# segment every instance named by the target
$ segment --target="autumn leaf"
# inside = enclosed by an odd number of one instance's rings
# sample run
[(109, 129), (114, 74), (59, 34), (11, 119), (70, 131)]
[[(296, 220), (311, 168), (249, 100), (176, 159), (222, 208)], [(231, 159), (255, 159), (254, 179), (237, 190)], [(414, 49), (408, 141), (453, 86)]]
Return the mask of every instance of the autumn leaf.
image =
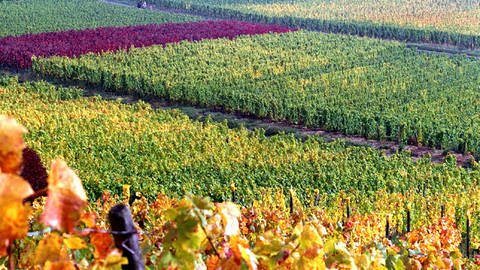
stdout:
[(258, 261), (254, 253), (248, 248), (243, 247), (242, 245), (238, 245), (238, 248), (240, 252), (241, 256), (241, 258), (245, 261), (247, 265), (250, 270), (257, 270), (258, 268)]
[(68, 167), (64, 161), (60, 160), (55, 160), (52, 164), (50, 174), (48, 180), (48, 196), (45, 209), (41, 219), (42, 223), (55, 229), (63, 231), (72, 232), (80, 219), (83, 211), (87, 203), (87, 197), (82, 185), (81, 181), (75, 173)]
[(73, 262), (69, 261), (53, 262), (47, 261), (44, 266), (43, 269), (44, 270), (76, 270), (75, 266)]
[(7, 255), (7, 248), (13, 241), (13, 240), (22, 238), (27, 234), (29, 227), (28, 218), (30, 211), (30, 207), (23, 204), (23, 199), (33, 194), (33, 191), (28, 183), (20, 177), (12, 174), (0, 174), (0, 252), (0, 256), (4, 256)]
[(87, 246), (84, 240), (78, 237), (72, 237), (70, 238), (65, 238), (63, 241), (65, 245), (68, 249), (75, 250), (77, 250), (87, 248)]
[(94, 257), (97, 259), (104, 259), (106, 258), (113, 247), (113, 239), (111, 235), (110, 234), (102, 233), (92, 233), (90, 236), (90, 241), (91, 243), (94, 247)]
[(222, 221), (225, 227), (225, 231), (224, 232), (226, 236), (232, 236), (239, 235), (240, 233), (239, 225), (239, 221), (238, 221), (241, 215), (241, 213), (239, 209), (235, 204), (230, 202), (225, 202), (227, 203), (221, 203), (217, 204), (217, 207), (220, 214), (222, 218)]
[(68, 254), (63, 241), (63, 237), (58, 234), (59, 233), (53, 233), (48, 235), (40, 241), (36, 249), (35, 258), (35, 263), (38, 265), (46, 265), (49, 261), (51, 269), (58, 269), (55, 263), (68, 262), (69, 260)]
[(22, 178), (18, 176), (11, 174), (4, 174), (0, 173), (0, 198), (8, 198), (11, 200), (19, 200), (21, 201), (34, 193), (29, 183)]
[(128, 259), (124, 257), (123, 258), (121, 254), (116, 248), (109, 253), (108, 254), (105, 259), (97, 262), (92, 269), (95, 270), (120, 270), (122, 269), (122, 265), (127, 265), (128, 263)]
[(15, 120), (6, 116), (0, 115), (0, 172), (7, 173), (18, 174), (20, 171), (22, 163), (22, 152), (25, 147), (25, 143), (23, 139), (23, 135), (28, 131)]
[(0, 198), (0, 216), (2, 217), (0, 220), (0, 256), (7, 256), (7, 249), (10, 244), (16, 239), (20, 239), (26, 236), (29, 228), (28, 223), (28, 219), (30, 211), (30, 207), (24, 206), (21, 200), (10, 200), (7, 198)]
[(95, 227), (96, 224), (97, 214), (93, 212), (89, 212), (87, 213), (83, 213), (81, 216), (81, 222), (83, 222), (87, 228), (91, 228)]

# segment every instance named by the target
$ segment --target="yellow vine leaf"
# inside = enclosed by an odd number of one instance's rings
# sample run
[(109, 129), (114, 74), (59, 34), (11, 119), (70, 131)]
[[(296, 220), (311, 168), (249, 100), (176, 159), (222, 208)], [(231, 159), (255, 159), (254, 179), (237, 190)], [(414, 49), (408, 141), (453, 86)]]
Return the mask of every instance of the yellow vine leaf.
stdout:
[(238, 248), (240, 252), (241, 256), (241, 258), (245, 261), (247, 265), (250, 270), (257, 270), (258, 268), (258, 261), (254, 253), (248, 248), (243, 247), (242, 245), (238, 245)]
[(72, 263), (74, 262), (69, 261), (53, 262), (47, 261), (44, 266), (43, 269), (44, 270), (76, 270), (75, 265)]
[(120, 270), (122, 269), (122, 265), (124, 265), (128, 264), (128, 259), (124, 257), (123, 258), (121, 254), (117, 249), (113, 249), (104, 260), (96, 264), (92, 269), (95, 270)]
[[(43, 266), (45, 264), (44, 268), (55, 269), (71, 269), (67, 266), (69, 261), (68, 253), (63, 243), (63, 237), (56, 233), (52, 233), (42, 239), (39, 243), (36, 249), (35, 256), (35, 264)], [(62, 265), (68, 268), (58, 268)], [(62, 262), (67, 262), (67, 264), (63, 264)]]
[(222, 222), (223, 222), (225, 228), (224, 232), (226, 236), (232, 236), (239, 235), (240, 233), (239, 222), (239, 218), (241, 217), (241, 213), (238, 207), (234, 203), (228, 202), (224, 202), (226, 203), (221, 203), (217, 204), (217, 207), (222, 218)]
[(82, 185), (81, 181), (77, 175), (68, 167), (64, 161), (58, 159), (52, 162), (50, 174), (48, 180), (48, 196), (45, 209), (41, 218), (42, 223), (55, 229), (63, 231), (72, 232), (77, 223), (80, 221), (82, 213), (87, 204), (87, 197)]
[(0, 256), (6, 256), (8, 246), (16, 239), (22, 238), (27, 234), (29, 226), (28, 222), (28, 218), (30, 211), (30, 207), (23, 205), (23, 199), (34, 193), (28, 182), (27, 182), (18, 176), (10, 174), (0, 174), (0, 217), (1, 215), (0, 224)]
[(87, 246), (86, 242), (82, 239), (78, 237), (73, 237), (69, 238), (65, 238), (63, 241), (65, 245), (68, 249), (75, 250), (77, 250), (87, 248)]
[(20, 172), (22, 163), (22, 152), (26, 145), (23, 139), (23, 135), (28, 131), (15, 120), (4, 115), (0, 115), (0, 172), (7, 173), (17, 174)]

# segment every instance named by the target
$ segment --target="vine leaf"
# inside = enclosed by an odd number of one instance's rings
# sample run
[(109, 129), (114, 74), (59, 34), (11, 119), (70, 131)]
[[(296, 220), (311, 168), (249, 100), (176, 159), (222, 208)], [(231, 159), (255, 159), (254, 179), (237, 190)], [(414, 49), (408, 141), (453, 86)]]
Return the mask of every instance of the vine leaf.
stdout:
[(239, 235), (240, 233), (239, 222), (239, 218), (241, 217), (241, 213), (239, 209), (235, 204), (230, 202), (225, 202), (227, 203), (221, 203), (217, 204), (217, 207), (222, 218), (222, 222), (223, 222), (225, 228), (223, 233), (227, 236), (232, 236)]
[(6, 173), (17, 174), (20, 172), (22, 163), (22, 152), (26, 145), (23, 139), (23, 135), (28, 131), (15, 120), (6, 116), (0, 115), (0, 172)]
[(94, 247), (94, 257), (98, 260), (102, 260), (108, 257), (109, 253), (113, 247), (114, 245), (113, 239), (111, 235), (110, 234), (102, 233), (92, 233), (90, 236), (90, 242)]
[(75, 237), (65, 238), (63, 241), (66, 247), (71, 250), (76, 250), (88, 248), (86, 243), (83, 239), (73, 236)]
[(79, 221), (80, 221), (82, 213), (87, 204), (87, 197), (82, 185), (81, 181), (74, 171), (68, 167), (64, 161), (58, 159), (52, 162), (50, 174), (48, 180), (48, 196), (44, 212), (41, 218), (42, 223), (53, 228), (61, 231), (72, 232)]
[(43, 266), (43, 269), (75, 269), (74, 265), (70, 260), (67, 250), (64, 244), (64, 238), (55, 232), (50, 234), (41, 240), (38, 245), (36, 249), (35, 258), (35, 264)]
[(18, 176), (10, 174), (0, 174), (0, 251), (0, 256), (7, 256), (7, 249), (13, 241), (13, 240), (23, 238), (27, 233), (29, 228), (28, 219), (31, 207), (23, 205), (23, 199), (33, 194), (33, 190), (27, 182)]

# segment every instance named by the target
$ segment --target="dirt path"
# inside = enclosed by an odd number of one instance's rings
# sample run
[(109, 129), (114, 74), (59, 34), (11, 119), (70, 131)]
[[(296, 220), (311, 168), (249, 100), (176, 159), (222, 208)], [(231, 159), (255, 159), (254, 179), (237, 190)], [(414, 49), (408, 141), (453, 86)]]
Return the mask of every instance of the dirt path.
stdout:
[[(456, 156), (458, 166), (468, 166), (471, 156), (459, 153), (419, 146), (407, 145), (401, 146), (397, 143), (393, 141), (388, 141), (370, 140), (360, 136), (351, 136), (343, 134), (339, 132), (333, 132), (318, 128), (307, 128), (289, 123), (285, 121), (274, 121), (267, 119), (260, 119), (252, 116), (248, 116), (231, 113), (227, 113), (221, 110), (214, 110), (206, 108), (200, 108), (178, 103), (174, 103), (158, 98), (140, 98), (136, 96), (120, 94), (112, 92), (108, 92), (101, 88), (88, 86), (84, 84), (63, 83), (56, 80), (46, 80), (51, 83), (60, 86), (76, 86), (85, 90), (87, 96), (98, 95), (105, 99), (110, 100), (120, 99), (125, 103), (129, 104), (142, 100), (148, 103), (155, 109), (178, 109), (194, 120), (204, 121), (208, 118), (216, 122), (220, 122), (227, 121), (229, 127), (232, 128), (243, 126), (250, 130), (260, 129), (264, 129), (267, 136), (271, 136), (281, 133), (292, 133), (303, 140), (310, 136), (318, 136), (327, 141), (331, 141), (337, 139), (344, 140), (350, 145), (371, 147), (383, 151), (388, 157), (400, 151), (409, 151), (413, 159), (417, 160), (427, 155), (431, 156), (432, 163), (443, 163), (447, 152)], [(10, 70), (0, 70), (0, 75), (9, 75), (18, 76), (21, 82), (38, 80), (42, 79), (29, 71), (25, 71), (20, 73)]]

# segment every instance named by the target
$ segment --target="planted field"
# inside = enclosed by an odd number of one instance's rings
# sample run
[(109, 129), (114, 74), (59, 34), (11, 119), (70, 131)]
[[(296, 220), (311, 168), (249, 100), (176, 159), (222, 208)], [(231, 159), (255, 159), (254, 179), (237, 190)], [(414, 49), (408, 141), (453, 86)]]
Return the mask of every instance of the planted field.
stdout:
[(480, 65), (478, 61), (465, 58), (423, 54), (407, 48), (399, 43), (352, 37), (306, 32), (295, 32), (278, 35), (267, 35), (239, 38), (233, 41), (224, 39), (130, 50), (129, 52), (108, 53), (100, 55), (91, 54), (72, 59), (56, 57), (48, 59), (35, 59), (34, 70), (46, 76), (69, 80), (81, 81), (118, 91), (138, 94), (142, 96), (155, 96), (210, 107), (221, 107), (227, 110), (278, 120), (286, 120), (309, 127), (316, 127), (383, 140), (394, 140), (406, 144), (424, 145), (480, 154), (480, 134), (477, 120), (480, 115), (478, 86), (480, 82)]
[[(0, 1), (0, 65), (17, 68), (16, 76), (3, 76), (15, 72), (0, 69), (0, 269), (300, 269), (476, 269), (480, 264), (480, 164), (480, 105), (480, 60), (459, 56), (420, 53), (399, 42), (297, 30), (298, 26), (310, 29), (412, 41), (454, 44), (470, 48), (479, 47), (479, 0), (464, 1), (310, 0), (154, 0), (157, 4), (229, 20), (193, 22), (200, 18), (117, 6), (94, 0), (68, 1), (38, 0)], [(180, 110), (155, 109), (131, 96), (151, 98), (158, 107), (166, 101), (174, 107), (186, 103), (256, 118), (282, 121), (273, 125), (291, 129), (293, 124), (303, 127), (301, 135), (326, 133), (308, 128), (322, 128), (341, 136), (358, 135), (371, 139), (391, 141), (367, 143), (392, 146), (397, 152), (351, 145), (341, 140), (326, 142), (318, 136), (299, 137), (257, 129), (229, 128), (228, 121), (193, 120)], [(433, 163), (429, 156), (413, 160), (411, 153), (400, 150), (407, 144), (445, 149), (425, 151), (446, 157), (442, 164)], [(109, 90), (129, 94), (125, 102), (84, 95), (95, 91), (110, 96)], [(36, 80), (41, 76), (51, 79), (52, 83)], [(271, 122), (248, 119), (269, 126)], [(454, 149), (466, 155), (446, 153)], [(366, 139), (353, 137), (352, 142)], [(421, 152), (426, 148), (411, 147)]]
[(199, 20), (199, 18), (194, 16), (182, 15), (142, 10), (119, 6), (115, 6), (95, 0), (80, 0), (76, 1), (62, 0), (22, 0), (18, 1), (0, 1), (0, 37), (9, 36), (16, 36), (31, 33), (49, 32), (67, 30), (93, 28), (108, 26), (125, 26), (157, 23), (193, 21)]
[[(415, 163), (406, 154), (388, 158), (378, 151), (362, 147), (348, 147), (341, 142), (325, 143), (313, 138), (303, 142), (286, 135), (266, 137), (260, 132), (228, 129), (224, 124), (194, 122), (178, 111), (153, 110), (146, 104), (125, 105), (115, 101), (106, 101), (96, 97), (85, 98), (79, 89), (58, 88), (45, 82), (19, 84), (13, 79), (3, 78), (0, 94), (0, 114), (7, 113), (29, 128), (25, 143), (39, 152), (44, 161), (60, 155), (76, 170), (83, 181), (90, 199), (101, 197), (93, 210), (104, 213), (118, 198), (102, 195), (106, 192), (126, 196), (124, 184), (131, 185), (131, 194), (138, 192), (152, 200), (161, 192), (174, 197), (189, 193), (211, 197), (219, 201), (230, 200), (233, 182), (237, 200), (246, 206), (255, 201), (252, 208), (243, 208), (241, 217), (242, 237), (253, 240), (260, 234), (268, 235), (276, 229), (293, 234), (293, 228), (302, 222), (326, 226), (327, 231), (322, 234), (326, 241), (344, 241), (352, 253), (365, 253), (359, 246), (367, 246), (373, 241), (385, 241), (385, 227), (388, 219), (392, 234), (419, 229), (403, 240), (409, 249), (430, 252), (428, 259), (419, 254), (411, 256), (430, 265), (439, 264), (433, 258), (451, 258), (444, 251), (458, 250), (467, 215), (473, 220), (480, 214), (478, 192), (480, 173), (477, 167), (467, 170), (455, 166), (455, 161), (451, 160), (440, 166), (425, 160)], [(174, 211), (187, 211), (186, 203), (169, 205), (170, 200), (162, 195), (149, 207), (143, 199), (133, 204), (136, 220), (151, 230), (168, 229), (160, 224), (166, 219), (157, 216), (168, 208), (175, 207)], [(446, 240), (430, 249), (418, 239), (436, 239), (441, 236)], [(470, 243), (478, 244), (478, 222), (474, 221), (469, 227), (473, 236)], [(171, 242), (159, 231), (156, 240), (167, 245)], [(283, 191), (291, 188), (292, 204)], [(152, 247), (151, 238), (143, 238), (144, 245)], [(154, 249), (147, 248), (146, 258), (155, 254)], [(274, 255), (266, 255), (260, 260), (276, 260)], [(449, 229), (449, 235), (436, 229)], [(255, 254), (261, 254), (259, 242)], [(184, 246), (190, 248), (193, 243), (187, 242)], [(398, 241), (388, 244), (401, 246)], [(346, 227), (335, 228), (340, 223)], [(438, 221), (443, 214), (446, 219)], [(406, 221), (407, 212), (411, 219)]]
[(73, 31), (55, 32), (25, 35), (17, 37), (10, 37), (0, 38), (0, 65), (21, 69), (30, 67), (32, 56), (44, 57), (57, 56), (73, 57), (91, 52), (98, 53), (107, 51), (126, 50), (132, 47), (141, 47), (155, 45), (162, 45), (179, 42), (183, 40), (190, 41), (196, 41), (204, 39), (227, 38), (232, 39), (239, 35), (250, 35), (290, 31), (287, 27), (256, 24), (237, 21), (202, 21), (189, 23), (170, 23), (158, 25), (149, 25), (122, 27), (108, 27), (93, 29)]
[(152, 2), (162, 6), (179, 8), (213, 16), (283, 24), (293, 27), (300, 27), (314, 30), (411, 41), (416, 42), (444, 43), (458, 45), (465, 47), (480, 47), (480, 4), (479, 0), (469, 1), (406, 0), (394, 1), (384, 0), (376, 1), (370, 0), (364, 1), (328, 0), (278, 1), (265, 0), (245, 1), (234, 1), (226, 0), (220, 1), (186, 0), (153, 0)]

